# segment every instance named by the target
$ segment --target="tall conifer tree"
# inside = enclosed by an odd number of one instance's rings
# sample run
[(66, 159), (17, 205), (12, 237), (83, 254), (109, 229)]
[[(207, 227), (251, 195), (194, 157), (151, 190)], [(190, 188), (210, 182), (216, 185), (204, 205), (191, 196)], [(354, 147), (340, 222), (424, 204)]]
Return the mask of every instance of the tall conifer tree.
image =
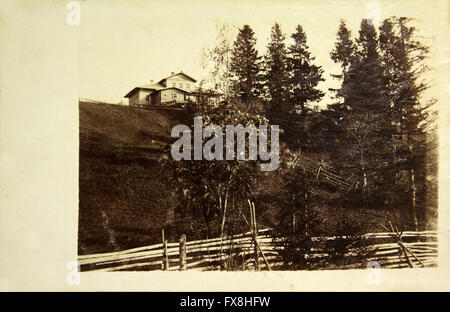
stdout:
[[(392, 173), (393, 155), (391, 123), (389, 102), (386, 97), (381, 59), (379, 54), (378, 37), (375, 27), (367, 20), (363, 18), (360, 27), (359, 35), (352, 55), (335, 53), (335, 60), (342, 64), (343, 72), (342, 85), (337, 94), (344, 99), (338, 110), (336, 122), (342, 131), (340, 135), (336, 160), (340, 166), (355, 170), (360, 173), (360, 177), (363, 197), (367, 205), (385, 205), (386, 194), (390, 192), (390, 188)], [(335, 52), (339, 50), (343, 45), (338, 41)]]
[(392, 114), (392, 121), (396, 128), (396, 136), (395, 146), (397, 153), (396, 161), (398, 170), (397, 177), (407, 176), (410, 183), (402, 183), (398, 181), (402, 190), (401, 194), (405, 194), (410, 198), (403, 198), (399, 205), (407, 205), (404, 210), (409, 212), (413, 226), (418, 231), (421, 216), (428, 207), (421, 206), (426, 209), (420, 209), (420, 204), (424, 205), (427, 169), (426, 164), (426, 155), (428, 151), (427, 134), (432, 123), (432, 116), (429, 109), (434, 102), (433, 100), (426, 104), (420, 102), (421, 94), (429, 87), (425, 82), (418, 80), (427, 69), (423, 61), (428, 57), (429, 49), (417, 40), (415, 27), (410, 26), (411, 19), (404, 17), (392, 17), (383, 21), (380, 27), (380, 46), (383, 63), (385, 87), (391, 98)]
[(337, 34), (335, 45), (335, 47), (331, 53), (331, 59), (336, 63), (340, 63), (342, 67), (344, 74), (351, 64), (353, 60), (356, 47), (355, 44), (351, 38), (351, 32), (348, 28), (344, 20), (341, 20)]
[(287, 99), (287, 85), (288, 81), (287, 66), (287, 49), (285, 43), (285, 36), (282, 32), (279, 24), (275, 23), (271, 30), (271, 38), (267, 48), (267, 53), (265, 56), (264, 86), (267, 92), (269, 100), (268, 114), (269, 120), (273, 123), (280, 124), (283, 115), (288, 112)]
[[(352, 38), (352, 33), (348, 28), (344, 20), (341, 20), (336, 36), (335, 47), (330, 54), (332, 60), (341, 66), (341, 74), (332, 74), (331, 76), (339, 80), (342, 85), (346, 81), (348, 72), (356, 57), (356, 45)], [(340, 88), (335, 89), (331, 88), (329, 90), (335, 93), (335, 98), (338, 102), (328, 105), (329, 114), (332, 119), (339, 120), (343, 115), (346, 109), (343, 103), (345, 100)]]
[(260, 93), (260, 88), (259, 84), (260, 78), (260, 57), (256, 48), (256, 39), (253, 31), (249, 25), (245, 25), (240, 29), (234, 44), (231, 59), (231, 64), (230, 66), (233, 77), (233, 93), (245, 103), (249, 103), (257, 98)]
[(325, 94), (317, 87), (320, 81), (324, 81), (322, 68), (314, 64), (315, 58), (311, 56), (307, 42), (307, 37), (302, 27), (298, 25), (295, 32), (291, 36), (293, 42), (288, 48), (287, 66), (288, 74), (288, 111), (283, 116), (286, 125), (284, 139), (288, 143), (290, 148), (303, 150), (312, 148), (312, 141), (318, 141), (312, 139), (312, 134), (308, 126), (309, 117), (307, 113), (312, 111), (308, 104), (318, 102)]
[(316, 87), (320, 81), (324, 81), (323, 75), (323, 71), (321, 67), (313, 64), (315, 58), (311, 56), (307, 43), (307, 39), (302, 27), (298, 25), (294, 34), (292, 34), (293, 44), (289, 47), (288, 64), (289, 78), (290, 108), (300, 108), (303, 113), (306, 111), (306, 104), (309, 102), (319, 101), (324, 95), (324, 93)]

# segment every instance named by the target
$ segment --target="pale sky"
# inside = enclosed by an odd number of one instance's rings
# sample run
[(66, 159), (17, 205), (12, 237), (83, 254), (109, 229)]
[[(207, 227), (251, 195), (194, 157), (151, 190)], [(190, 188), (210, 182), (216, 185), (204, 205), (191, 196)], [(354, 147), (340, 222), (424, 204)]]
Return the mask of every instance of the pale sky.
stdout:
[[(324, 90), (336, 83), (329, 73), (339, 73), (339, 68), (331, 61), (329, 54), (333, 47), (340, 19), (345, 19), (353, 34), (357, 35), (360, 21), (371, 14), (376, 18), (378, 12), (381, 20), (394, 15), (418, 18), (416, 25), (426, 43), (438, 48), (434, 42), (435, 32), (433, 18), (442, 8), (437, 1), (377, 1), (356, 0), (352, 1), (321, 0), (307, 1), (303, 0), (275, 1), (262, 0), (254, 1), (185, 1), (181, 0), (163, 1), (135, 0), (126, 1), (86, 0), (81, 2), (81, 24), (79, 28), (79, 97), (116, 103), (120, 102), (125, 94), (135, 86), (149, 83), (151, 79), (156, 81), (174, 72), (183, 71), (200, 81), (207, 73), (202, 70), (201, 61), (201, 50), (214, 46), (216, 35), (216, 23), (226, 23), (237, 28), (247, 23), (254, 29), (260, 54), (265, 53), (272, 25), (277, 21), (288, 39), (298, 24), (302, 25), (307, 35), (311, 53), (316, 57), (316, 64), (324, 67), (326, 82), (320, 84), (320, 88)], [(330, 100), (326, 97), (321, 103), (324, 105)]]

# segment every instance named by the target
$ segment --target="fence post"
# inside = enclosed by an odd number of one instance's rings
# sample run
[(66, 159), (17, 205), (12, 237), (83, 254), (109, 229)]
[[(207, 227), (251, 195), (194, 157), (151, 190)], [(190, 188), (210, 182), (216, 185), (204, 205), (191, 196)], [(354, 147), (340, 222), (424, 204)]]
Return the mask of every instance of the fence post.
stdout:
[(165, 229), (162, 229), (162, 233), (163, 251), (162, 268), (163, 270), (167, 270), (169, 269), (169, 265), (167, 249), (167, 240), (165, 239), (164, 230)]
[(255, 266), (256, 271), (260, 271), (259, 260), (259, 253), (257, 239), (257, 234), (258, 236), (257, 229), (256, 221), (255, 208), (254, 203), (251, 203), (251, 212), (252, 224), (252, 228), (254, 243), (255, 264)]
[(186, 252), (186, 235), (184, 234), (182, 234), (179, 241), (179, 252), (180, 262), (179, 267), (180, 265), (180, 271), (183, 271), (187, 269)]
[(255, 267), (256, 271), (259, 271), (260, 270), (259, 263), (259, 252), (256, 239), (256, 234), (254, 237), (254, 246), (255, 262)]
[(166, 239), (164, 242), (164, 270), (169, 270), (169, 262), (167, 250), (167, 245), (168, 241)]

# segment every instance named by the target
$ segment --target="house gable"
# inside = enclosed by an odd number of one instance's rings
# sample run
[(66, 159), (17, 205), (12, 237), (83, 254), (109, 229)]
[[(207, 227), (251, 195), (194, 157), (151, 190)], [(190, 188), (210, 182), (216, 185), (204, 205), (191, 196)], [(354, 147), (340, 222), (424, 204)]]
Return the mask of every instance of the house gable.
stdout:
[(191, 77), (183, 72), (179, 72), (181, 73), (174, 74), (161, 80), (159, 84), (163, 85), (166, 87), (176, 87), (183, 90), (190, 91), (194, 89), (196, 80)]
[(193, 83), (196, 83), (196, 80), (190, 76), (182, 72), (178, 72), (180, 73), (172, 74), (172, 75), (162, 79), (159, 83), (163, 82), (161, 81), (167, 81), (165, 80), (176, 78), (174, 79), (180, 80), (180, 79), (189, 81)]

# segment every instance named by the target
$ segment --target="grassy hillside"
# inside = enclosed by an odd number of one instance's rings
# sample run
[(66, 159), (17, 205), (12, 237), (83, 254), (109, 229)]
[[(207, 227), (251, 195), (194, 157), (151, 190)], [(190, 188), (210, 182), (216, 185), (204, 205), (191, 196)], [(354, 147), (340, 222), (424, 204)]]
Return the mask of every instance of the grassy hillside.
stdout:
[(170, 191), (167, 182), (167, 173), (162, 172), (157, 161), (161, 146), (171, 141), (170, 132), (172, 126), (183, 122), (185, 115), (181, 112), (152, 111), (114, 105), (80, 102), (80, 142), (79, 195), (79, 254), (125, 249), (154, 243), (159, 237), (159, 232), (166, 219), (166, 213), (170, 204), (166, 200)]
[(166, 143), (171, 142), (170, 133), (172, 127), (184, 121), (185, 115), (184, 111), (151, 110), (147, 110), (124, 106), (83, 102), (80, 102), (80, 130), (81, 148), (87, 151), (91, 149), (91, 144), (100, 144), (105, 147), (107, 151), (116, 153), (117, 149), (133, 148), (143, 150), (158, 150), (162, 143)]

